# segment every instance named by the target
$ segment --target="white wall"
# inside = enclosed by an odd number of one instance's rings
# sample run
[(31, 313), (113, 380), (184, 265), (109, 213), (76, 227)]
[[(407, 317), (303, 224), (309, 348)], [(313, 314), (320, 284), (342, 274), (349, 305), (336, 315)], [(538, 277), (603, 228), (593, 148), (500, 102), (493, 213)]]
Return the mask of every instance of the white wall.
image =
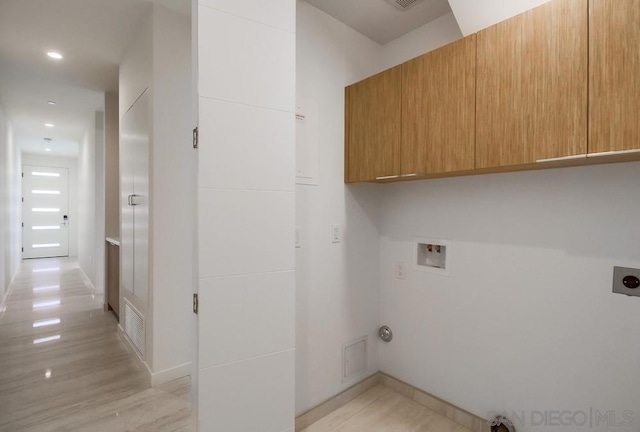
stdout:
[(95, 268), (95, 274), (93, 284), (96, 289), (99, 293), (105, 293), (105, 186), (105, 117), (103, 111), (95, 112), (95, 136), (94, 143), (95, 147), (94, 154), (94, 191), (95, 201), (94, 213), (95, 217), (93, 237), (94, 241), (93, 247), (94, 251), (93, 256), (93, 261)]
[[(78, 217), (75, 222), (78, 226), (78, 257), (79, 265), (96, 289), (96, 266), (95, 247), (96, 219), (96, 198), (95, 194), (96, 182), (96, 126), (95, 113), (91, 113), (87, 120), (87, 127), (79, 146), (78, 165)], [(71, 219), (69, 223), (75, 223)]]
[(0, 103), (0, 166), (3, 172), (0, 176), (0, 201), (1, 205), (0, 216), (0, 309), (4, 305), (3, 301), (8, 288), (7, 278), (8, 280), (5, 258), (6, 253), (5, 248), (8, 225), (8, 214), (6, 210), (9, 208), (8, 195), (8, 191), (6, 186), (7, 180), (6, 176), (7, 166), (7, 145), (8, 137), (7, 122), (2, 105)]
[(68, 213), (69, 219), (69, 256), (74, 257), (78, 257), (78, 232), (79, 228), (78, 223), (78, 159), (71, 157), (63, 157), (51, 155), (41, 155), (26, 153), (22, 153), (22, 165), (30, 165), (54, 167), (64, 168), (68, 169), (69, 205)]
[(3, 172), (4, 178), (4, 204), (2, 210), (4, 214), (4, 243), (2, 246), (4, 249), (4, 283), (5, 289), (8, 288), (16, 273), (22, 256), (21, 249), (22, 245), (21, 210), (22, 206), (21, 199), (22, 195), (21, 186), (21, 153), (15, 142), (11, 124), (7, 121), (6, 125), (4, 146), (3, 150), (4, 158)]
[(463, 35), (467, 36), (483, 29), (512, 17), (549, 1), (550, 0), (485, 0), (481, 1), (475, 0), (449, 0), (450, 5)]
[[(378, 369), (377, 336), (379, 307), (377, 265), (379, 261), (378, 198), (376, 187), (371, 185), (344, 186), (344, 87), (381, 70), (381, 46), (305, 2), (298, 2), (297, 21), (297, 97), (313, 101), (318, 105), (319, 186), (296, 185), (296, 222), (302, 246), (296, 250), (296, 414), (300, 413), (337, 394)], [(353, 380), (342, 383), (342, 345), (364, 335), (368, 335), (367, 372)], [(333, 224), (341, 225), (344, 234), (342, 243), (332, 244), (331, 229)]]
[(113, 238), (118, 238), (120, 234), (120, 188), (119, 177), (120, 173), (119, 168), (119, 98), (117, 92), (109, 92), (105, 94), (105, 236)]
[(199, 128), (200, 132), (199, 163), (199, 293), (200, 297), (198, 399), (199, 429), (205, 431), (243, 432), (248, 431), (293, 432), (294, 428), (295, 308), (294, 218), (295, 50), (295, 0), (257, 1), (200, 0), (197, 13), (199, 69)]
[(396, 66), (406, 61), (448, 44), (462, 37), (462, 34), (457, 24), (455, 17), (451, 12), (437, 19), (414, 30), (395, 40), (388, 43), (383, 46), (383, 69)]
[(191, 41), (190, 18), (176, 13), (164, 7), (153, 6), (153, 143), (151, 147), (152, 159), (152, 243), (151, 256), (152, 304), (154, 320), (153, 347), (153, 374), (167, 375), (170, 380), (175, 374), (182, 376), (192, 371), (192, 339), (194, 315), (191, 306), (195, 283), (193, 267), (195, 239), (193, 233), (195, 220), (197, 152), (191, 147), (192, 116), (190, 110), (192, 106)]
[[(640, 418), (640, 395), (634, 380), (640, 360), (640, 340), (638, 336), (640, 299), (611, 294), (612, 266), (640, 267), (640, 201), (626, 199), (636, 195), (640, 177), (640, 162), (622, 164), (434, 180), (381, 187), (381, 321), (394, 329), (394, 342), (380, 346), (381, 370), (479, 415), (487, 416), (491, 410), (525, 411), (528, 419), (534, 410), (617, 410), (619, 420), (625, 409), (636, 410), (636, 425)], [(451, 276), (447, 277), (412, 271), (414, 236), (450, 240)], [(406, 280), (394, 279), (394, 262), (403, 261), (410, 265)], [(530, 424), (517, 427), (524, 432), (551, 428), (534, 428)], [(617, 430), (636, 430), (622, 427)]]
[[(297, 218), (302, 246), (297, 252), (297, 317), (296, 410), (297, 414), (338, 393), (344, 387), (339, 379), (340, 339), (355, 336), (358, 325), (375, 330), (380, 323), (393, 327), (394, 342), (379, 345), (379, 369), (485, 418), (495, 411), (524, 411), (527, 423), (535, 410), (616, 410), (617, 419), (640, 406), (640, 395), (630, 380), (640, 359), (640, 341), (627, 333), (640, 324), (636, 309), (639, 300), (611, 294), (612, 265), (640, 267), (640, 226), (635, 221), (640, 205), (637, 200), (624, 207), (624, 197), (634, 195), (640, 178), (638, 163), (456, 178), (387, 185), (342, 185), (343, 86), (448, 43), (505, 18), (495, 6), (492, 23), (482, 14), (462, 32), (451, 13), (380, 48), (355, 33), (346, 38), (347, 29), (304, 2), (298, 4), (298, 95), (319, 103), (320, 186), (296, 186)], [(413, 270), (414, 236), (449, 239), (451, 274), (448, 278)], [(347, 213), (345, 245), (329, 245), (330, 224), (343, 223), (343, 211)], [(394, 268), (397, 260), (408, 264), (407, 280), (395, 279)], [(509, 9), (512, 16), (530, 8), (524, 1)], [(379, 302), (379, 316), (366, 307)], [(531, 424), (524, 423), (517, 430), (533, 431)], [(370, 292), (358, 289), (369, 283)], [(371, 260), (379, 255), (378, 268)]]
[(146, 89), (150, 87), (153, 79), (153, 60), (152, 41), (153, 37), (152, 28), (152, 14), (151, 12), (139, 23), (138, 30), (131, 43), (119, 68), (119, 105), (120, 119)]
[[(148, 94), (149, 114), (149, 124), (153, 124), (153, 10), (150, 6), (149, 14), (143, 18), (119, 68), (119, 100), (120, 138), (122, 135), (123, 117), (132, 106), (146, 90)], [(153, 308), (149, 306), (153, 288), (153, 282), (150, 276), (151, 268), (149, 263), (148, 297), (141, 299), (124, 287), (120, 290), (121, 307), (123, 307), (125, 298), (145, 317), (145, 352), (143, 356), (149, 372), (153, 375), (153, 345), (154, 323)], [(124, 168), (120, 172), (120, 176), (132, 175), (124, 169), (126, 160), (131, 158), (133, 153), (120, 143), (119, 148), (119, 163)], [(126, 258), (121, 251), (121, 281), (127, 266), (131, 272), (135, 264), (122, 262)], [(133, 244), (134, 239), (125, 239), (125, 230), (120, 227), (121, 245)], [(150, 125), (149, 136), (149, 149), (153, 146), (153, 129)], [(131, 182), (130, 178), (123, 177), (121, 181)], [(122, 197), (120, 197), (120, 210), (123, 210)], [(125, 224), (126, 220), (120, 217), (120, 223)], [(120, 194), (125, 189), (120, 183)], [(154, 215), (149, 215), (150, 219)]]
[(149, 300), (145, 305), (135, 303), (146, 317), (147, 332), (145, 361), (149, 368), (153, 386), (193, 373), (193, 363), (195, 320), (191, 306), (192, 294), (195, 290), (194, 262), (195, 256), (196, 178), (196, 152), (191, 145), (192, 116), (191, 25), (189, 18), (159, 5), (154, 5), (144, 20), (121, 65), (120, 72), (120, 117), (125, 113), (145, 89), (149, 91), (151, 125), (150, 136), (150, 211)]

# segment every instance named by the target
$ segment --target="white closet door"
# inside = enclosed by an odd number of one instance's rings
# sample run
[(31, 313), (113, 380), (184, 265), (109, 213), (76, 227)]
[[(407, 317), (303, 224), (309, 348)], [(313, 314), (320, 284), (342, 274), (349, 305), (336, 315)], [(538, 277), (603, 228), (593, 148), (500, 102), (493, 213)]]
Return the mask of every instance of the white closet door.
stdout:
[(68, 212), (68, 169), (60, 168), (24, 165), (23, 170), (23, 258), (37, 258), (69, 256)]
[(149, 228), (149, 102), (148, 93), (146, 90), (122, 118), (121, 131), (121, 198), (122, 202), (121, 227), (121, 287), (132, 293), (146, 304), (148, 293)]

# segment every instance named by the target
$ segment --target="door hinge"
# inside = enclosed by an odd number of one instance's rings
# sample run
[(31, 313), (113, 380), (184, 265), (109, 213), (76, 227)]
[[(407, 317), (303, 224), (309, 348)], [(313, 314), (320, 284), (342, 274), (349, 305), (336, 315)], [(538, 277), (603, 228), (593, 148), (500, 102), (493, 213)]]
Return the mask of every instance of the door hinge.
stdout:
[(199, 294), (195, 293), (193, 295), (193, 313), (197, 315), (199, 311), (199, 300), (198, 295)]
[(193, 148), (196, 149), (198, 148), (199, 140), (199, 134), (198, 127), (197, 127), (193, 129)]
[(21, 200), (22, 200), (23, 203), (24, 201), (24, 197), (23, 196)]
[(24, 248), (22, 246), (21, 250), (22, 248), (22, 252), (24, 252)]
[(22, 228), (24, 228), (24, 223), (20, 224), (22, 225)]
[(24, 172), (21, 173), (22, 177), (24, 177)]

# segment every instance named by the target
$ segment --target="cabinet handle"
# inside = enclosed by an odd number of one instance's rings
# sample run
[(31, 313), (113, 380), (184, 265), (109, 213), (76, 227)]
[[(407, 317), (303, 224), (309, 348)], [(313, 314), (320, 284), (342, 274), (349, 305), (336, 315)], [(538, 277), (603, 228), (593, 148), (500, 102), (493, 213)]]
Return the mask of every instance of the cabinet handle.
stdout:
[(376, 177), (376, 180), (380, 180), (393, 179), (398, 178), (401, 176), (399, 175), (392, 175), (390, 176), (382, 176)]
[(640, 149), (635, 149), (631, 150), (613, 151), (595, 153), (587, 154), (587, 158), (615, 155), (629, 154), (638, 153), (640, 152)]
[(400, 176), (402, 177), (411, 177), (424, 176), (428, 175), (425, 173), (412, 173), (408, 174), (404, 174)]
[(577, 155), (574, 155), (561, 157), (544, 159), (536, 160), (536, 163), (541, 163), (558, 161), (579, 159), (586, 158), (587, 158), (587, 154), (581, 154)]
[(128, 195), (128, 205), (131, 206), (135, 206), (139, 204), (136, 201), (135, 203), (135, 198), (136, 198), (140, 195), (132, 194), (130, 195)]

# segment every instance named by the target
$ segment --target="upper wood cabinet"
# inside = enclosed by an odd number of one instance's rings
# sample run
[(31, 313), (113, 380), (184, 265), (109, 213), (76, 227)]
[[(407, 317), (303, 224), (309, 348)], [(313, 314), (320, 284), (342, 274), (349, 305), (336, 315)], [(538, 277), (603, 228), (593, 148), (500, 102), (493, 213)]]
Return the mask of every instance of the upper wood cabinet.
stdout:
[(347, 182), (370, 181), (383, 177), (400, 175), (401, 107), (401, 66), (397, 66), (346, 88), (345, 99), (345, 138), (346, 142), (345, 161), (345, 177)]
[[(588, 30), (588, 0), (555, 0), (477, 33), (477, 127), (476, 168), (488, 168), (533, 163), (539, 160), (587, 154)], [(618, 1), (601, 0), (597, 3), (617, 5)]]
[(444, 173), (474, 169), (475, 160), (475, 85), (476, 63), (476, 36), (472, 35), (410, 61), (402, 65), (402, 121), (401, 174), (405, 176)]
[(400, 160), (401, 174), (425, 174), (427, 170), (427, 147), (425, 143), (426, 128), (424, 124), (427, 99), (425, 93), (424, 55), (402, 64), (402, 108), (401, 131), (401, 156)]
[(635, 149), (640, 148), (640, 0), (590, 0), (590, 90), (589, 153), (597, 153)]

